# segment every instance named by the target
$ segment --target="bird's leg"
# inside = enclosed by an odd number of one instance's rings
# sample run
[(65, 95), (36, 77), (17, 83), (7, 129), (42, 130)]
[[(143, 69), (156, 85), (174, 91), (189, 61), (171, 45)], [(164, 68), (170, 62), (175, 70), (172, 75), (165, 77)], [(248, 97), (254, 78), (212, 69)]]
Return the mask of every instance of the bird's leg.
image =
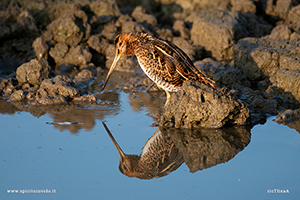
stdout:
[[(167, 105), (171, 98), (171, 97), (170, 93), (166, 90), (164, 90), (166, 94), (167, 98), (167, 99), (165, 103), (165, 107)], [(158, 85), (156, 86), (160, 89), (163, 89)]]
[(170, 101), (171, 97), (170, 93), (166, 90), (165, 90), (167, 97), (167, 99), (165, 103), (165, 105), (166, 107), (169, 101)]

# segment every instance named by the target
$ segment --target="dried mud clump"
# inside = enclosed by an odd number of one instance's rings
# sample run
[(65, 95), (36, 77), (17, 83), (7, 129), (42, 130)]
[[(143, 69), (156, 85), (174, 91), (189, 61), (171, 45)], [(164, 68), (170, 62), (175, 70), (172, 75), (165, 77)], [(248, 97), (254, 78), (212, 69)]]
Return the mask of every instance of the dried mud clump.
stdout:
[(296, 102), (300, 101), (299, 88), (299, 81), (300, 73), (299, 75), (300, 63), (300, 44), (298, 40), (276, 40), (268, 39), (246, 38), (239, 41), (235, 48), (235, 55), (234, 59), (236, 68), (242, 70), (250, 81), (262, 81), (267, 79), (271, 83), (269, 91), (288, 100)]
[(24, 64), (17, 68), (16, 73), (16, 77), (18, 81), (18, 83), (22, 85), (26, 83), (30, 84), (34, 86), (36, 85), (40, 85), (42, 81), (48, 78), (49, 78), (50, 71), (51, 69), (47, 61), (34, 59), (28, 63), (24, 63)]
[(33, 59), (29, 63), (25, 63), (18, 68), (16, 72), (16, 79), (17, 84), (13, 85), (9, 84), (5, 84), (4, 80), (2, 80), (3, 90), (6, 95), (10, 95), (9, 99), (12, 101), (16, 101), (27, 100), (26, 103), (28, 105), (37, 105), (60, 104), (64, 104), (69, 103), (73, 101), (91, 102), (91, 103), (96, 101), (95, 95), (91, 94), (83, 89), (94, 80), (93, 73), (87, 69), (83, 70), (73, 79), (67, 77), (62, 75), (58, 75), (51, 78), (50, 75), (50, 67), (47, 61), (43, 60), (39, 60)]
[(172, 98), (166, 107), (166, 110), (162, 118), (161, 124), (164, 125), (167, 123), (175, 123), (170, 125), (179, 128), (197, 128), (201, 127), (214, 128), (219, 128), (225, 125), (243, 125), (249, 120), (250, 116), (249, 110), (240, 100), (236, 99), (228, 92), (223, 89), (212, 89), (214, 88), (198, 83), (189, 81), (183, 84), (182, 90), (172, 95)]

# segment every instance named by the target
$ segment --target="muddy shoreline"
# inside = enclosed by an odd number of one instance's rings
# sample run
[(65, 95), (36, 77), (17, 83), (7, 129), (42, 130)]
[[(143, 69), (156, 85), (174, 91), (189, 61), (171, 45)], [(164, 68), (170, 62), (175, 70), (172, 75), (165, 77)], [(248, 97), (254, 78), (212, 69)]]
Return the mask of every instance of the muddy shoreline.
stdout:
[[(147, 77), (143, 76), (135, 57), (122, 57), (116, 69), (121, 73), (111, 82), (108, 90), (100, 94), (99, 89), (114, 57), (114, 39), (120, 32), (143, 31), (171, 41), (188, 54), (198, 69), (216, 82), (218, 89), (212, 91), (194, 83), (187, 83), (180, 92), (173, 94), (169, 105), (165, 108), (149, 111), (158, 125), (180, 128), (221, 127), (229, 125), (242, 125), (252, 123), (263, 123), (268, 116), (278, 115), (277, 122), (297, 127), (294, 123), (299, 118), (300, 84), (300, 22), (300, 2), (249, 0), (238, 1), (234, 0), (205, 2), (175, 0), (169, 1), (143, 1), (138, 5), (131, 1), (115, 1), (111, 0), (87, 1), (68, 0), (66, 4), (59, 1), (49, 1), (39, 2), (27, 0), (7, 1), (0, 2), (0, 25), (2, 32), (0, 36), (0, 98), (6, 101), (2, 113), (9, 112), (7, 107), (14, 107), (18, 110), (26, 110), (38, 116), (56, 107), (69, 107), (81, 105), (113, 105), (117, 104), (114, 98), (105, 98), (112, 91), (117, 92), (121, 90), (133, 96), (139, 92), (147, 92), (158, 98), (164, 95)], [(144, 106), (151, 107), (152, 100), (142, 99)], [(203, 102), (199, 106), (199, 99)], [(163, 108), (163, 103), (158, 100)]]

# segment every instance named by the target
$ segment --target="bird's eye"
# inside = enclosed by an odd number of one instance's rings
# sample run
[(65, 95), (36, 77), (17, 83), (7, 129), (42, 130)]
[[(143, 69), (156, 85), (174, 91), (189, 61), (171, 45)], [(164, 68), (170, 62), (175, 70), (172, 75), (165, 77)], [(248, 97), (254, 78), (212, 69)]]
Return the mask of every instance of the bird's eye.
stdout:
[(117, 45), (121, 46), (122, 44), (122, 42), (118, 42), (120, 43)]
[(124, 164), (123, 166), (123, 169), (126, 170), (127, 170), (127, 168)]

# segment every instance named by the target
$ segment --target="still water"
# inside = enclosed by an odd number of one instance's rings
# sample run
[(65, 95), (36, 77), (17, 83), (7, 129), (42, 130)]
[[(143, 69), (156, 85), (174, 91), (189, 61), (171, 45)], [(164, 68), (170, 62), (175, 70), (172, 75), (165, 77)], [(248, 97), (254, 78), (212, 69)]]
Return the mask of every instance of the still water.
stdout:
[[(177, 169), (171, 170), (160, 177), (148, 180), (127, 177), (119, 171), (119, 154), (102, 124), (103, 120), (123, 150), (127, 154), (139, 154), (147, 140), (156, 132), (156, 127), (152, 127), (153, 119), (149, 114), (161, 112), (165, 99), (156, 100), (147, 93), (130, 94), (121, 92), (117, 94), (113, 93), (107, 93), (103, 99), (115, 99), (111, 102), (100, 102), (96, 105), (77, 105), (70, 108), (63, 107), (37, 111), (25, 111), (17, 109), (12, 112), (2, 112), (0, 116), (1, 131), (0, 138), (0, 199), (52, 199), (150, 199), (300, 199), (300, 193), (300, 137), (299, 133), (295, 130), (283, 125), (279, 125), (273, 121), (274, 117), (270, 117), (265, 124), (255, 126), (251, 128), (235, 128), (228, 130), (201, 130), (197, 133), (160, 130), (164, 134), (169, 136), (182, 154), (183, 162)], [(138, 99), (148, 95), (148, 106), (152, 103), (157, 107), (145, 106), (146, 102)], [(67, 124), (59, 125), (58, 122), (79, 122), (76, 124)]]

